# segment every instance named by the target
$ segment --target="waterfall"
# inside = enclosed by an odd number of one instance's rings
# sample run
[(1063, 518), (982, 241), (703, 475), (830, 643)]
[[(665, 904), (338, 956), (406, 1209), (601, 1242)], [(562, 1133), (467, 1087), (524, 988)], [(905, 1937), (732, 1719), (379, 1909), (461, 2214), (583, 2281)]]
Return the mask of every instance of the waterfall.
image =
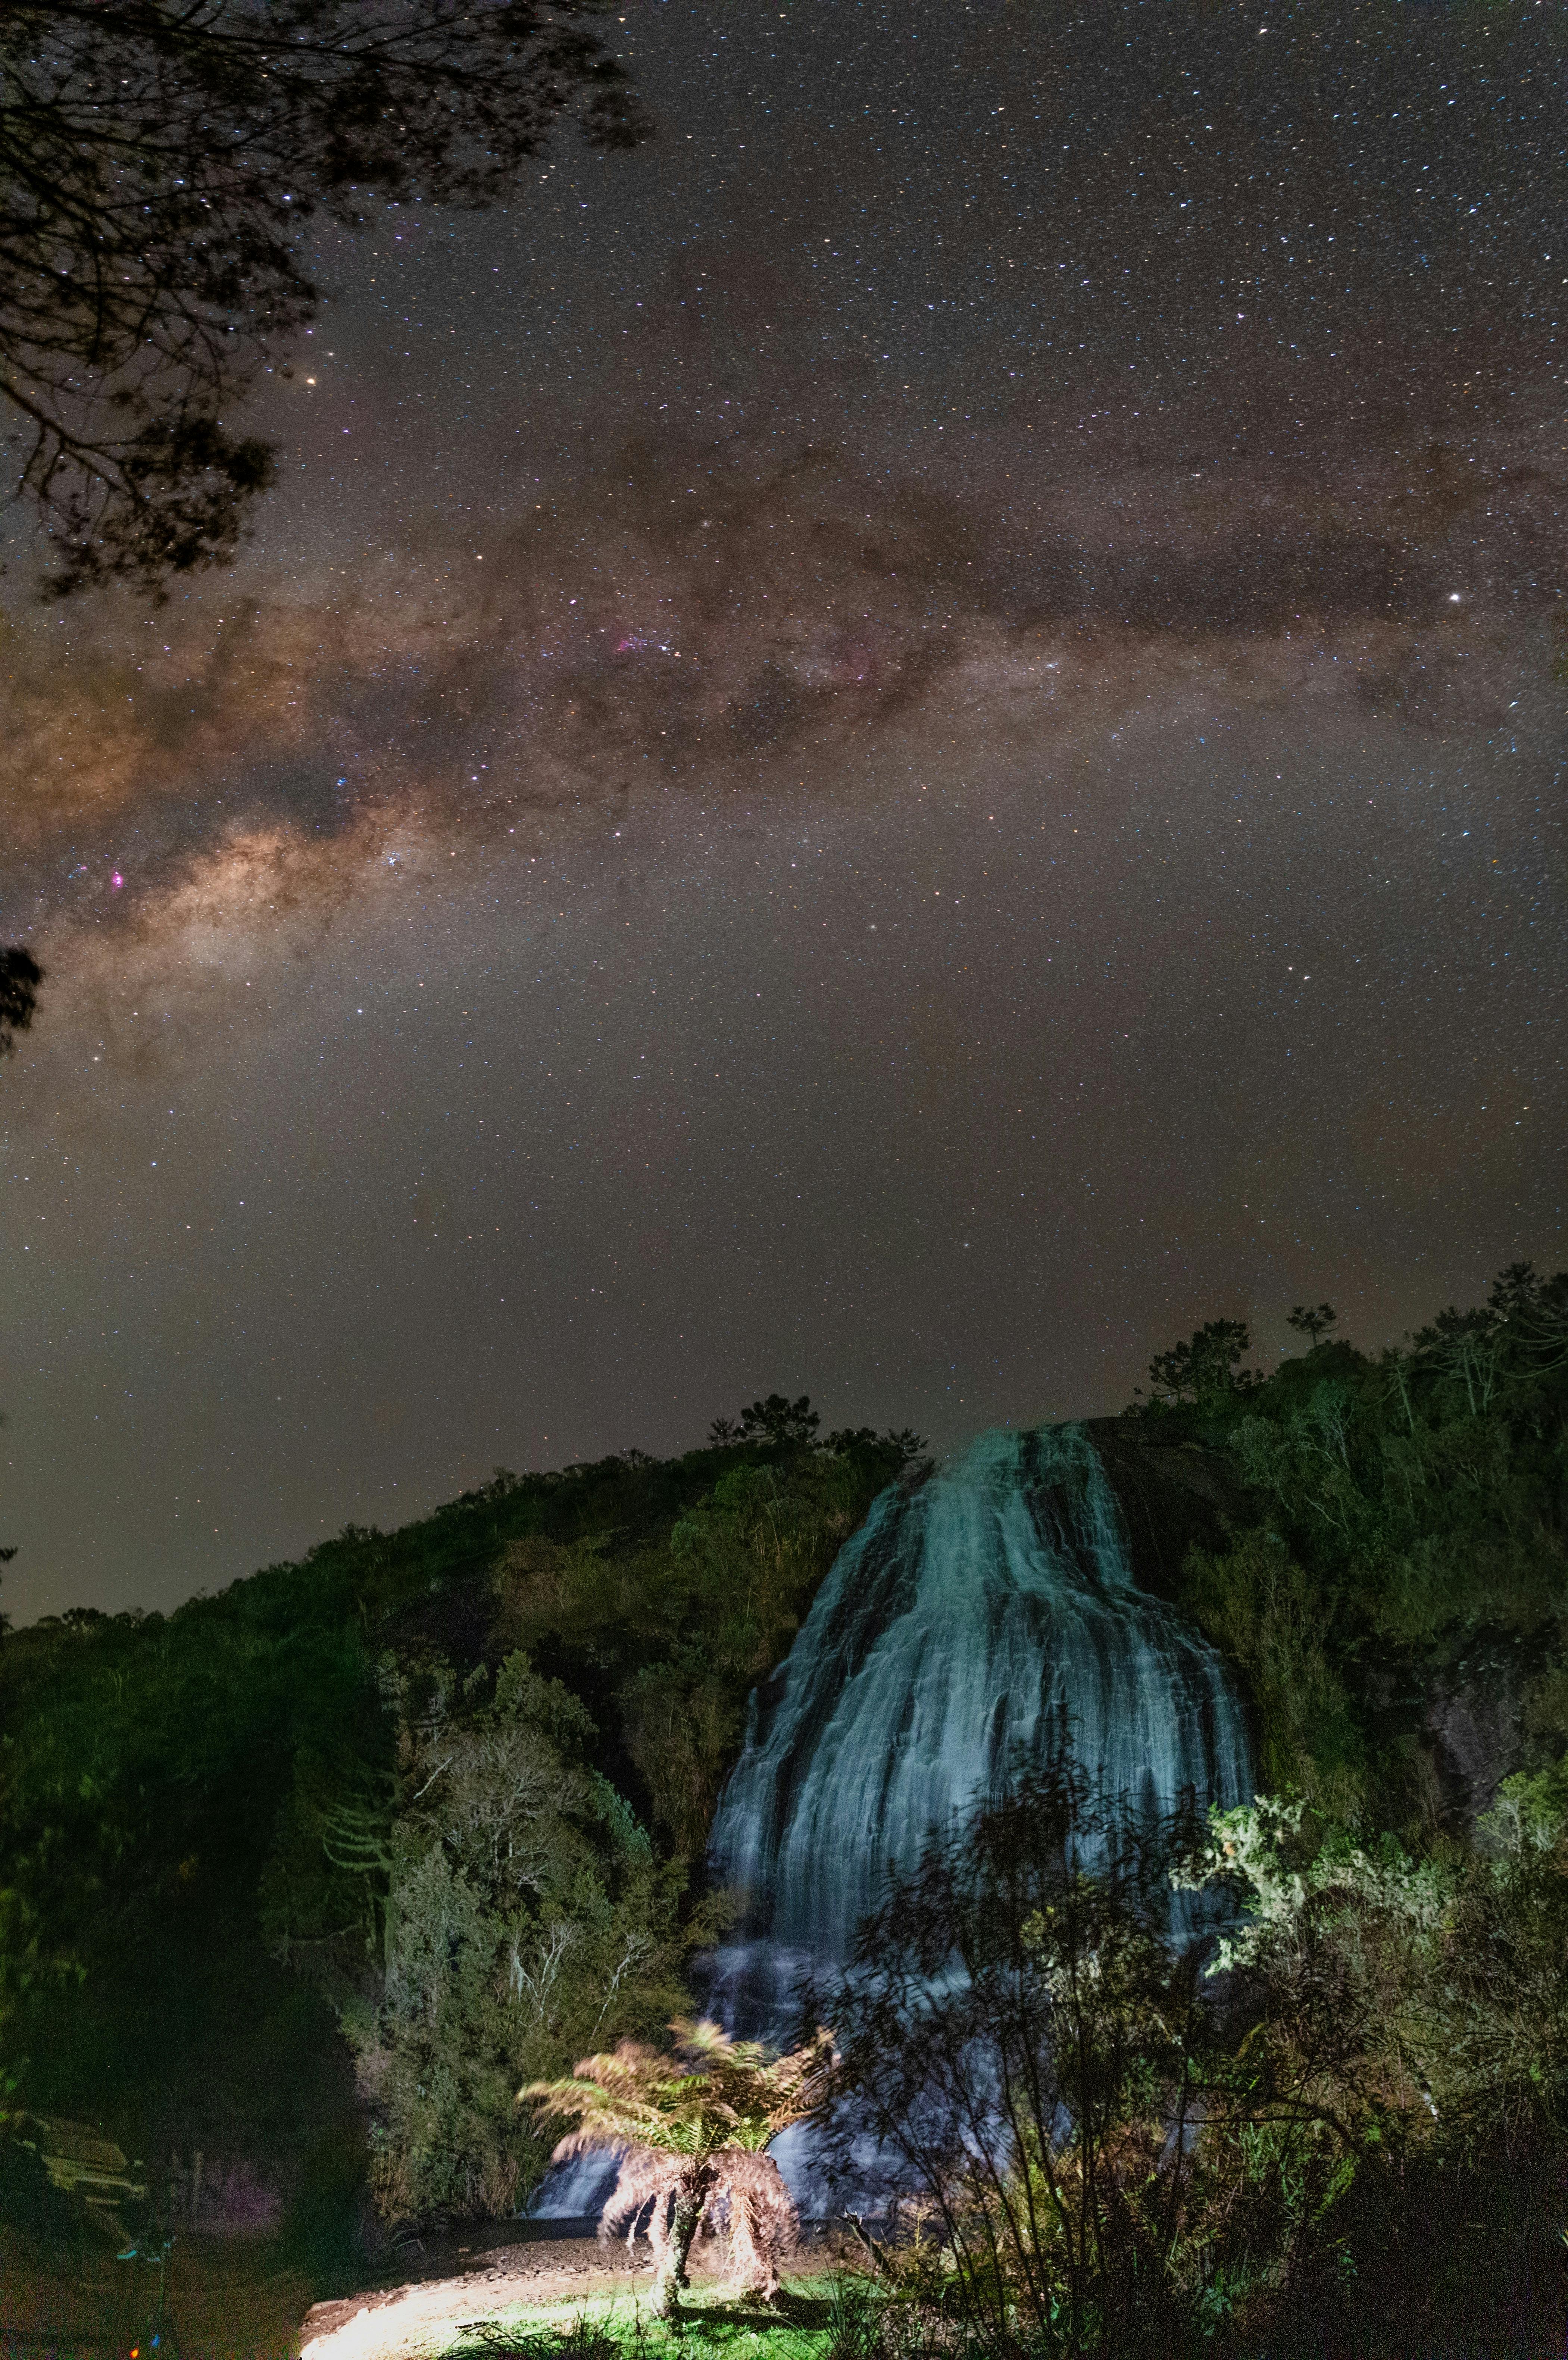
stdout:
[(1119, 1508), (1091, 1441), (1079, 1426), (986, 1433), (922, 1482), (896, 1484), (879, 1497), (861, 1532), (842, 1549), (783, 1666), (753, 1698), (744, 1751), (721, 1797), (709, 1847), (713, 1877), (746, 1896), (740, 1935), (718, 1955), (712, 2002), (735, 2029), (783, 2034), (799, 1970), (847, 1961), (859, 1921), (878, 1900), (888, 1871), (914, 1867), (929, 1834), (959, 1826), (987, 1799), (1009, 1759), (1061, 1744), (1108, 1798), (1139, 1816), (1170, 1812), (1185, 1796), (1232, 1806), (1252, 1791), (1245, 1722), (1217, 1655), (1173, 1610), (1135, 1585)]
[[(862, 1529), (841, 1550), (784, 1664), (752, 1698), (744, 1750), (722, 1793), (709, 1846), (714, 1880), (746, 1896), (738, 1937), (717, 1954), (707, 2005), (736, 2031), (785, 2038), (794, 2027), (793, 1989), (802, 1970), (847, 1961), (859, 1921), (878, 1901), (888, 1871), (913, 1868), (929, 1834), (960, 1826), (985, 1801), (1016, 1753), (1065, 1747), (1107, 1798), (1141, 1816), (1168, 1813), (1188, 1795), (1230, 1807), (1251, 1793), (1249, 1746), (1241, 1710), (1216, 1653), (1173, 1610), (1135, 1585), (1119, 1508), (1091, 1441), (1079, 1426), (986, 1433), (923, 1481), (899, 1482), (878, 1497)], [(552, 2173), (533, 2211), (543, 2218), (584, 2214), (602, 2202), (614, 2169), (594, 2157)], [(787, 2132), (773, 2150), (808, 2209), (815, 2187), (809, 2131)]]

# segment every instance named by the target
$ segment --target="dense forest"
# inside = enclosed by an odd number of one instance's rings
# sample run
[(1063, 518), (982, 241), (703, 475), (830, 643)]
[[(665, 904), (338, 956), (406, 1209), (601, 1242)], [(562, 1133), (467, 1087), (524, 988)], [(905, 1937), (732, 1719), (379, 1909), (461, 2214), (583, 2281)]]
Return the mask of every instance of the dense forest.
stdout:
[(364, 2228), (366, 2169), (385, 2215), (512, 2209), (539, 2177), (546, 2148), (512, 2101), (521, 2073), (560, 2071), (591, 2041), (658, 2027), (672, 2013), (687, 1956), (711, 1937), (715, 1906), (694, 1874), (753, 1682), (780, 1658), (839, 1545), (918, 1449), (918, 1437), (849, 1430), (819, 1439), (809, 1403), (774, 1396), (717, 1426), (711, 1446), (663, 1463), (638, 1454), (488, 1484), (391, 1535), (359, 1528), (167, 1615), (75, 1611), (8, 1634), (0, 1646), (0, 2100), (11, 2116), (90, 2120), (159, 2174), (181, 2176), (204, 2154), (209, 2210), (222, 2200), (216, 2158), (245, 2158), (229, 2184), (236, 2223), (272, 2220), (325, 2256)]
[[(14, 2133), (59, 2116), (92, 2122), (167, 2179), (207, 2156), (210, 2196), (330, 2262), (384, 2222), (511, 2212), (540, 2180), (548, 2142), (514, 2092), (689, 2008), (689, 1965), (725, 1922), (702, 1868), (707, 1830), (756, 1680), (780, 1659), (838, 1549), (886, 1484), (923, 1479), (916, 1435), (820, 1434), (808, 1403), (770, 1396), (678, 1460), (624, 1458), (492, 1483), (391, 1535), (358, 1529), (166, 1616), (79, 1612), (8, 1634), (0, 1647), (0, 2098)], [(1478, 1309), (1448, 1309), (1401, 1346), (1367, 1355), (1339, 1337), (1330, 1306), (1292, 1313), (1301, 1349), (1267, 1375), (1249, 1369), (1245, 1327), (1219, 1319), (1153, 1360), (1147, 1392), (1097, 1432), (1112, 1469), (1190, 1470), (1214, 1504), (1168, 1569), (1169, 1591), (1230, 1661), (1252, 1716), (1261, 1805), (1177, 1865), (1249, 1905), (1253, 1943), (1233, 1943), (1225, 1972), (1276, 1995), (1252, 2024), (1245, 2104), (1234, 2039), (1203, 2103), (1212, 2125), (1231, 2120), (1259, 2211), (1189, 2239), (1212, 2326), (1238, 2312), (1223, 2287), (1285, 2283), (1284, 2251), (1354, 2256), (1352, 2231), (1318, 2234), (1385, 2156), (1413, 2188), (1420, 2169), (1556, 2173), (1568, 2084), (1563, 1829), (1568, 1823), (1568, 1277), (1506, 1270)], [(1269, 2056), (1298, 2096), (1259, 2147), (1256, 2060)]]
[[(1151, 1364), (1150, 1391), (1131, 1411), (1147, 1433), (1219, 1448), (1250, 1496), (1251, 1514), (1223, 1548), (1190, 1552), (1178, 1587), (1180, 1601), (1238, 1668), (1255, 1711), (1262, 1789), (1301, 1794), (1328, 1816), (1424, 1841), (1453, 1833), (1492, 1801), (1498, 1768), (1546, 1767), (1568, 1747), (1568, 1273), (1544, 1281), (1522, 1262), (1498, 1275), (1483, 1307), (1445, 1310), (1402, 1346), (1368, 1357), (1335, 1336), (1332, 1307), (1299, 1308), (1290, 1316), (1306, 1349), (1266, 1378), (1243, 1367), (1249, 1338), (1240, 1323), (1216, 1320)], [(1445, 1719), (1469, 1722), (1446, 1783), (1440, 1731)]]

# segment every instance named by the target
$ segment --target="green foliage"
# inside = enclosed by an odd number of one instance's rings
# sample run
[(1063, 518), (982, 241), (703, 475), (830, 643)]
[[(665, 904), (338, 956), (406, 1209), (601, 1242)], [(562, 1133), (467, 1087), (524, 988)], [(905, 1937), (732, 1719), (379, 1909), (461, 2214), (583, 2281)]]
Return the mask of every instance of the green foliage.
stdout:
[[(339, 2101), (309, 2001), (265, 1961), (255, 1925), (254, 1889), (299, 1738), (331, 1719), (360, 1677), (358, 1640), (350, 1629), (271, 1630), (272, 1601), (227, 1595), (164, 1617), (76, 1615), (9, 1636), (0, 1655), (0, 1842), (10, 1896), (0, 1949), (0, 1983), (11, 2005), (3, 2027), (5, 2070), (34, 2111), (108, 2120), (137, 2154), (185, 2142), (232, 2147), (241, 2123), (277, 2149), (314, 2133), (300, 2113)], [(313, 2057), (312, 2091), (272, 2071), (279, 2052)]]
[(1331, 1306), (1291, 1315), (1311, 1348), (1266, 1380), (1226, 1385), (1216, 1334), (1235, 1325), (1218, 1321), (1152, 1364), (1158, 1397), (1135, 1414), (1148, 1430), (1225, 1447), (1259, 1502), (1260, 1523), (1223, 1552), (1194, 1552), (1185, 1571), (1182, 1601), (1241, 1671), (1254, 1699), (1265, 1782), (1297, 1788), (1332, 1816), (1363, 1810), (1412, 1831), (1442, 1804), (1420, 1762), (1420, 1732), (1379, 1728), (1376, 1691), (1402, 1665), (1435, 1675), (1473, 1633), (1489, 1629), (1531, 1635), (1541, 1665), (1526, 1716), (1544, 1759), (1568, 1744), (1568, 1273), (1543, 1281), (1527, 1262), (1501, 1272), (1481, 1308), (1444, 1310), (1405, 1346), (1368, 1357), (1330, 1336)]
[(674, 2052), (663, 2054), (633, 2040), (579, 2061), (574, 2078), (530, 2084), (519, 2096), (532, 2099), (543, 2116), (577, 2123), (555, 2150), (562, 2157), (611, 2148), (621, 2154), (616, 2187), (600, 2218), (601, 2234), (631, 2228), (651, 2206), (649, 2230), (656, 2266), (655, 2311), (672, 2317), (688, 2283), (685, 2263), (704, 2218), (726, 2234), (731, 2277), (758, 2298), (772, 2300), (780, 2293), (779, 2267), (795, 2242), (799, 2223), (788, 2189), (766, 2149), (778, 2133), (815, 2113), (826, 2091), (833, 2055), (826, 2033), (792, 2054), (780, 2056), (754, 2041), (734, 2039), (713, 2021), (674, 2020)]
[(899, 1471), (917, 1437), (860, 1432), (823, 1449), (779, 1448), (765, 1457), (726, 1450), (710, 1492), (687, 1507), (656, 1545), (612, 1532), (589, 1535), (568, 1547), (529, 1536), (502, 1554), (497, 1574), (498, 1631), (593, 1699), (602, 1724), (612, 1720), (629, 1776), (640, 1789), (655, 1829), (688, 1859), (701, 1856), (724, 1775), (740, 1748), (748, 1693), (783, 1657), (838, 1549), (863, 1518), (873, 1498)]
[(384, 1878), (380, 1957), (338, 2005), (372, 2113), (378, 2200), (389, 2214), (510, 2212), (532, 2191), (547, 2164), (547, 2147), (514, 2099), (519, 2079), (558, 2070), (592, 2038), (646, 2029), (680, 2000), (679, 1962), (702, 1924), (679, 1928), (680, 1872), (656, 1867), (646, 1836), (588, 1758), (595, 1728), (580, 1703), (515, 1653), (502, 1664), (492, 1688), (482, 1668), (459, 1685), (442, 1666), (416, 1678), (385, 1668), (400, 1720), (398, 1791), (373, 1867), (367, 1836), (356, 1825), (344, 1875)]
[[(767, 2311), (719, 2286), (697, 2283), (674, 2314), (666, 2318), (648, 2307), (641, 2289), (550, 2306), (533, 2301), (464, 2324), (440, 2351), (440, 2360), (691, 2360), (695, 2352), (732, 2360), (872, 2360), (879, 2351), (910, 2360), (949, 2348), (948, 2339), (881, 2342), (878, 2332), (895, 2310), (902, 2320), (908, 2307), (882, 2300), (851, 2278), (847, 2283), (831, 2261), (792, 2272), (786, 2300)], [(862, 2340), (839, 2343), (841, 2322), (853, 2316)]]
[(719, 1418), (710, 1429), (710, 1438), (718, 1442), (732, 1439), (805, 1448), (811, 1446), (820, 1424), (819, 1415), (811, 1407), (807, 1394), (792, 1401), (776, 1393), (744, 1406), (736, 1426)]
[(1328, 2124), (1354, 2163), (1435, 2147), (1449, 2163), (1471, 2167), (1568, 2128), (1568, 1779), (1557, 1769), (1506, 1781), (1497, 1807), (1481, 1824), (1479, 1848), (1414, 1857), (1387, 1834), (1371, 1845), (1294, 1803), (1266, 1796), (1237, 1810), (1211, 1812), (1208, 1838), (1176, 1873), (1179, 1884), (1225, 1885), (1245, 1914), (1218, 1945), (1214, 1972), (1243, 1973), (1256, 2020), (1236, 2057), (1253, 2095)]
[(760, 2155), (784, 2129), (813, 2114), (823, 2098), (833, 2057), (828, 2035), (783, 2056), (760, 2042), (734, 2038), (715, 2022), (676, 2018), (669, 2027), (676, 2035), (673, 2052), (662, 2052), (632, 2040), (579, 2061), (572, 2077), (531, 2083), (519, 2094), (532, 2101), (542, 2118), (576, 2122), (576, 2127), (561, 2144), (564, 2154), (635, 2147), (704, 2161), (728, 2147)]
[(1320, 2103), (1321, 2059), (1293, 2072), (1260, 2063), (1272, 2020), (1226, 2015), (1205, 1998), (1197, 1953), (1168, 1938), (1168, 1881), (1189, 1839), (1179, 1828), (1129, 1827), (1093, 1798), (1081, 1777), (1058, 1770), (1029, 1774), (961, 1834), (937, 1843), (861, 1931), (852, 1969), (831, 2002), (841, 2048), (839, 2136), (848, 2159), (869, 2129), (941, 2225), (939, 2267), (923, 2264), (925, 2301), (945, 2296), (981, 2349), (1063, 2355), (1181, 2351), (1217, 2327), (1264, 2323), (1332, 2257), (1359, 2161), (1355, 2142)]
[[(73, 1612), (4, 1638), (0, 1669), (0, 2105), (105, 2123), (137, 2155), (241, 2153), (284, 2188), (305, 2184), (311, 2156), (350, 2136), (361, 2105), (340, 2026), (354, 2022), (363, 2060), (386, 2053), (383, 2177), (389, 2188), (425, 2135), (415, 2121), (464, 2123), (453, 2184), (464, 2194), (536, 2171), (538, 2147), (512, 2139), (513, 2093), (524, 2072), (554, 2073), (599, 2038), (663, 2022), (679, 2001), (678, 1960), (703, 1928), (637, 1828), (655, 1797), (662, 1833), (698, 1854), (757, 1665), (780, 1652), (837, 1546), (902, 1464), (908, 1441), (856, 1432), (821, 1447), (754, 1440), (657, 1463), (638, 1452), (558, 1472), (495, 1480), (396, 1534), (350, 1527), (295, 1565), (276, 1566), (166, 1616)], [(522, 1775), (532, 1761), (548, 1842), (523, 1884), (508, 1887), (478, 1846), (484, 1776)], [(403, 2068), (432, 2023), (480, 2025), (473, 2070), (428, 2098), (397, 2097)], [(456, 1807), (446, 1772), (416, 1808), (411, 1766), (435, 1723), (462, 1733), (473, 1827), (437, 1829), (430, 1812)], [(525, 1993), (486, 1983), (485, 1957), (536, 1977), (547, 1967), (552, 1927), (569, 1928), (534, 2051), (524, 2040)], [(532, 1687), (462, 1684), (527, 1644)], [(457, 1944), (444, 1982), (433, 1946), (438, 1923)], [(634, 1925), (654, 1953), (621, 1963)], [(409, 2189), (436, 2184), (420, 2163)]]
[(1258, 1771), (1265, 1786), (1308, 1792), (1326, 1808), (1348, 1816), (1363, 1799), (1365, 1743), (1343, 1680), (1331, 1665), (1325, 1646), (1321, 1594), (1311, 1576), (1293, 1559), (1280, 1534), (1264, 1525), (1244, 1535), (1234, 1548), (1219, 1557), (1193, 1550), (1186, 1567), (1183, 1601), (1205, 1633), (1242, 1671), (1254, 1703), (1258, 1733)]
[[(44, 978), (43, 971), (27, 947), (18, 945), (0, 948), (0, 1056), (14, 1052), (16, 1032), (29, 1028), (36, 1011), (38, 988)], [(14, 1552), (6, 1551), (0, 1557), (0, 1561)]]
[[(913, 2261), (866, 2240), (884, 2284), (915, 2299), (927, 2322), (959, 2321), (971, 2350), (1047, 2355), (1417, 2349), (1374, 2340), (1380, 2311), (1356, 2289), (1375, 2271), (1405, 2325), (1436, 2262), (1428, 2213), (1435, 2199), (1460, 2233), (1502, 2226), (1491, 2191), (1521, 2176), (1560, 2187), (1568, 2049), (1568, 1771), (1509, 1781), (1476, 1849), (1416, 1856), (1387, 1836), (1371, 1841), (1277, 1797), (1211, 1816), (1204, 1833), (1118, 1824), (1077, 1776), (1032, 1773), (961, 1833), (937, 1843), (861, 1931), (854, 1964), (829, 2000), (839, 2041), (842, 2157), (862, 2152), (868, 2129), (924, 2199), (939, 2237)], [(1221, 1937), (1183, 1948), (1157, 1889), (1169, 1884), (1214, 1895)], [(1468, 2267), (1502, 2279), (1505, 2257), (1472, 2244)], [(861, 2360), (890, 2347), (875, 2326), (851, 2339)]]

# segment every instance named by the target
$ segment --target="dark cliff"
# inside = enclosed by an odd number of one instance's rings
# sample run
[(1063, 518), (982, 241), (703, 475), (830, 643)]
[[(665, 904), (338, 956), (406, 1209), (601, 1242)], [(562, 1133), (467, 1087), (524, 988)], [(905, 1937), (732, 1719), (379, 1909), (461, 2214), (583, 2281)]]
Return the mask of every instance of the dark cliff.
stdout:
[(1240, 1532), (1258, 1521), (1262, 1509), (1225, 1453), (1197, 1441), (1158, 1439), (1135, 1419), (1110, 1417), (1086, 1420), (1086, 1429), (1098, 1450), (1125, 1521), (1133, 1568), (1141, 1586), (1174, 1602), (1180, 1602), (1182, 1568), (1192, 1547), (1221, 1551)]

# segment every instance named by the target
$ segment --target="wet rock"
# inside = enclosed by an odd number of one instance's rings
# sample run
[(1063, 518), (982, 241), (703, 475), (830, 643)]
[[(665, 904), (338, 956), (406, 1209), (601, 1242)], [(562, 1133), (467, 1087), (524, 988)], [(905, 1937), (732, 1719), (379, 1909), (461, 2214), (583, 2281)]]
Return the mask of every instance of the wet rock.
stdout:
[(1139, 1586), (1168, 1600), (1178, 1598), (1182, 1564), (1193, 1546), (1213, 1553), (1233, 1545), (1235, 1535), (1258, 1521), (1259, 1506), (1225, 1455), (1196, 1442), (1158, 1440), (1137, 1419), (1101, 1418), (1085, 1421), (1124, 1520), (1131, 1567)]
[(1423, 1726), (1447, 1814), (1467, 1827), (1493, 1807), (1502, 1781), (1527, 1766), (1529, 1750), (1524, 1720), (1525, 1685), (1540, 1666), (1537, 1644), (1520, 1633), (1486, 1633), (1468, 1642), (1455, 1659), (1434, 1676), (1426, 1699)]

